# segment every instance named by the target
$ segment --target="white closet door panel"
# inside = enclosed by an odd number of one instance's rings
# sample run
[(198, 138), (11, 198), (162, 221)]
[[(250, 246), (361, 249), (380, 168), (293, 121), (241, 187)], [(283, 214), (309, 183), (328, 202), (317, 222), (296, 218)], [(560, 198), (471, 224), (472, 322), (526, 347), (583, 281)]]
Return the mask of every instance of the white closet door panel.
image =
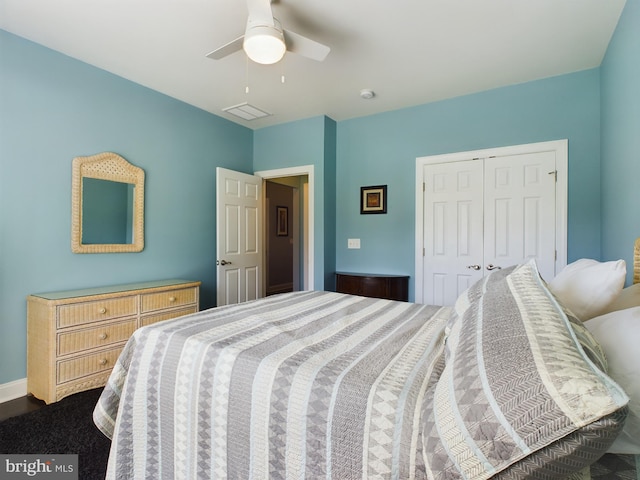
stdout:
[(484, 217), (485, 221), (484, 252), (485, 267), (494, 266), (505, 267), (522, 262), (529, 258), (536, 258), (541, 272), (545, 278), (553, 278), (555, 270), (555, 227), (556, 223), (555, 210), (555, 152), (541, 152), (535, 153), (485, 159), (485, 185), (484, 196), (485, 202)]
[(423, 263), (425, 294), (424, 303), (439, 305), (452, 305), (461, 292), (482, 276), (482, 271), (469, 268), (475, 265), (482, 266), (483, 247), (482, 242), (482, 193), (483, 171), (482, 162), (468, 161), (424, 166), (425, 193), (424, 202), (425, 253)]

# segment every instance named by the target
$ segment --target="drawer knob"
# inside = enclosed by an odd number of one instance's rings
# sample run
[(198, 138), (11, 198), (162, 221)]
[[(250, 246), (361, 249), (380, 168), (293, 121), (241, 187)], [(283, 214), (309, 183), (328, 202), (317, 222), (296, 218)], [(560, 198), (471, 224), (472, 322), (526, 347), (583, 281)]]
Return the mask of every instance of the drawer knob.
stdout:
[(174, 302), (176, 301), (176, 297), (175, 296), (171, 296), (170, 298), (169, 296), (169, 302)]
[(100, 334), (99, 333), (98, 337), (100, 340), (104, 340), (107, 339), (108, 335), (106, 332), (104, 332)]
[(105, 314), (107, 310), (105, 307), (102, 307), (98, 310), (100, 314)]
[(108, 362), (109, 361), (105, 358), (101, 358), (103, 359), (100, 359), (98, 363), (103, 366), (107, 364)]

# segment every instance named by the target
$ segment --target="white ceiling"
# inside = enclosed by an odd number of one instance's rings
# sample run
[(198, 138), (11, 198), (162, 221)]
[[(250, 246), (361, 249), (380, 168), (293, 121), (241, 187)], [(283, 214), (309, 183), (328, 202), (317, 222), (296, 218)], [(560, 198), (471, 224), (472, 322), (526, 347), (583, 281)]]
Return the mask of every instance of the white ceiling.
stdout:
[[(264, 66), (249, 62), (242, 51), (220, 60), (206, 59), (205, 54), (243, 34), (248, 10), (243, 0), (0, 0), (0, 28), (235, 122), (253, 129), (324, 114), (337, 121), (387, 111), (599, 66), (626, 0), (402, 0), (382, 2), (377, 0), (276, 0), (273, 4), (274, 16), (280, 20), (283, 27), (328, 45), (332, 49), (325, 62), (316, 62), (289, 52), (279, 64)], [(248, 122), (226, 114), (222, 108), (247, 102), (274, 115)], [(374, 89), (376, 96), (369, 101), (359, 98), (361, 89)]]

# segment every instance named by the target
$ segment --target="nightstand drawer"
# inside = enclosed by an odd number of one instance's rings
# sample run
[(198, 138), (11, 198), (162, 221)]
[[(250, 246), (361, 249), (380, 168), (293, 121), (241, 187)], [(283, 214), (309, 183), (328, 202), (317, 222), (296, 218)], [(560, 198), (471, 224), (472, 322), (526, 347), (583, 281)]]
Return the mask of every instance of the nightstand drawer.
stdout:
[(142, 313), (163, 309), (182, 306), (183, 305), (195, 304), (197, 297), (197, 287), (189, 288), (150, 294), (144, 294), (141, 296), (142, 300)]
[(336, 272), (336, 292), (341, 293), (394, 300), (404, 301), (408, 301), (408, 286), (409, 276), (403, 275), (369, 274)]
[(116, 362), (125, 344), (121, 344), (116, 348), (111, 349), (84, 356), (71, 358), (71, 359), (57, 362), (57, 383), (62, 383), (80, 378), (104, 371), (108, 371), (112, 369)]
[(126, 341), (133, 333), (137, 326), (137, 319), (134, 317), (129, 320), (121, 322), (105, 324), (101, 324), (100, 326), (87, 329), (77, 330), (59, 334), (57, 340), (57, 354), (61, 356), (73, 353)]
[(58, 317), (58, 328), (62, 328), (115, 318), (137, 314), (137, 297), (132, 296), (126, 297), (92, 301), (59, 306)]

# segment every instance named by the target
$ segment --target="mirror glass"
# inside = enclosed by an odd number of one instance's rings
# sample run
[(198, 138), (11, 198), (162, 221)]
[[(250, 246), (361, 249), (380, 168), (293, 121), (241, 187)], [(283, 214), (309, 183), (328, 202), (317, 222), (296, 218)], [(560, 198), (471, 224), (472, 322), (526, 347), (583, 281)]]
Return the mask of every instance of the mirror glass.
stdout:
[(92, 178), (82, 178), (82, 244), (133, 244), (133, 196), (135, 185), (129, 183), (125, 183)]
[(144, 227), (143, 222), (144, 200), (144, 171), (128, 162), (117, 154), (107, 152), (89, 157), (76, 157), (73, 162), (72, 193), (72, 252), (77, 253), (99, 253), (138, 252), (144, 248)]

